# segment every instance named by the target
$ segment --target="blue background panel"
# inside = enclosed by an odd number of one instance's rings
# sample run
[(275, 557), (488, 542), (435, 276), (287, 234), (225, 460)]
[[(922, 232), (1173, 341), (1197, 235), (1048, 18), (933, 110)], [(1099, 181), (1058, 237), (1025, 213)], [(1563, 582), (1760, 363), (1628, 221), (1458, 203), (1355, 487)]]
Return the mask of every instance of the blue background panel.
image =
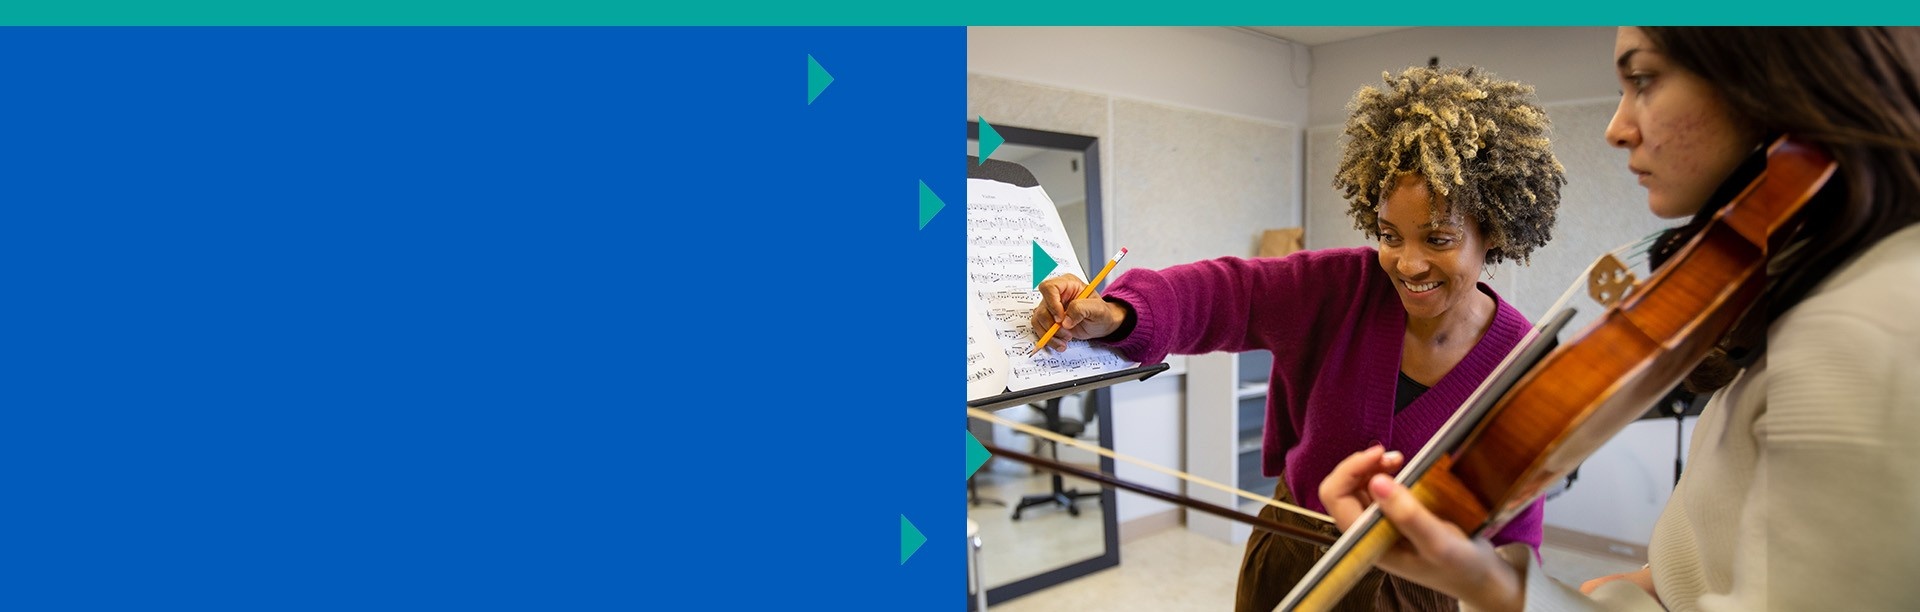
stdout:
[[(5, 607), (23, 609), (570, 609), (755, 608), (922, 609), (958, 606), (964, 573), (960, 427), (960, 362), (965, 42), (963, 28), (67, 28), (0, 31), (0, 346), (5, 358), (0, 460), (7, 509)], [(898, 563), (898, 516), (911, 518), (931, 540), (905, 566)], [(811, 106), (805, 102), (808, 53), (837, 79)], [(924, 230), (916, 229), (920, 180), (949, 204)]]

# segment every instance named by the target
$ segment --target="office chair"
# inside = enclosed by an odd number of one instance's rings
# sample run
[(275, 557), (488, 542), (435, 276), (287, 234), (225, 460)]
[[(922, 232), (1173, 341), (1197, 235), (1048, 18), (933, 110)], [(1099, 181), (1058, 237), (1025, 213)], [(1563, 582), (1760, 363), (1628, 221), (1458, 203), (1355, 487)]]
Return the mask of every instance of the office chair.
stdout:
[[(1030, 404), (1043, 414), (1044, 421), (1041, 426), (1048, 431), (1074, 439), (1085, 432), (1090, 421), (1097, 416), (1097, 411), (1092, 401), (1082, 401), (1081, 419), (1075, 419), (1062, 416), (1060, 408), (1062, 398), (1053, 398), (1042, 404)], [(1012, 520), (1019, 520), (1023, 511), (1030, 507), (1052, 504), (1063, 506), (1074, 517), (1080, 514), (1076, 504), (1077, 499), (1100, 496), (1101, 491), (1082, 492), (1064, 487), (1063, 476), (1056, 472), (1051, 477), (1051, 492), (1025, 496), (1019, 501), (1012, 514)], [(1050, 441), (1045, 441), (1048, 445), (1053, 459), (1059, 460), (1058, 445)]]

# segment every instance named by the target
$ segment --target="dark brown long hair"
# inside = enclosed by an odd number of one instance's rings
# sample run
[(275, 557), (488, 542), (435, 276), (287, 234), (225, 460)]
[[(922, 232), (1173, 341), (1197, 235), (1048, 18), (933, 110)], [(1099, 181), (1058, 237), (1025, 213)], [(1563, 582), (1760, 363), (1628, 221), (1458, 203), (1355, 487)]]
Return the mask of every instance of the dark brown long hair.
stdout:
[(1848, 259), (1892, 233), (1920, 220), (1920, 28), (1872, 27), (1848, 28), (1797, 28), (1642, 27), (1642, 31), (1672, 61), (1715, 85), (1736, 111), (1768, 133), (1785, 134), (1824, 146), (1839, 164), (1838, 173), (1808, 207), (1803, 224), (1790, 241), (1797, 245), (1785, 261), (1780, 262), (1760, 303), (1688, 379), (1688, 386), (1699, 393), (1724, 387), (1739, 370), (1764, 352), (1766, 327), (1805, 298), (1814, 287)]

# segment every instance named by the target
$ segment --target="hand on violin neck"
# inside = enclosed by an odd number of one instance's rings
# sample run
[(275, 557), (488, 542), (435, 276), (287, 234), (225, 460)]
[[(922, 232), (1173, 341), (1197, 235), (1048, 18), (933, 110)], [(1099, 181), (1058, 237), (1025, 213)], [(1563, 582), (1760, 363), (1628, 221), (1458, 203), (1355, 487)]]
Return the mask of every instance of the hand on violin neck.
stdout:
[(1443, 520), (1422, 505), (1415, 495), (1390, 476), (1401, 468), (1405, 459), (1378, 446), (1354, 454), (1341, 462), (1321, 484), (1320, 495), (1329, 513), (1343, 531), (1354, 524), (1368, 506), (1378, 502), (1384, 517), (1400, 532), (1402, 540), (1379, 560), (1379, 568), (1453, 596), (1480, 610), (1519, 610), (1523, 595), (1518, 573), (1495, 553), (1490, 543), (1480, 538), (1470, 538), (1454, 525)]
[(1320, 484), (1320, 498), (1329, 515), (1333, 516), (1337, 527), (1345, 532), (1365, 509), (1376, 501), (1366, 485), (1367, 481), (1377, 475), (1391, 475), (1399, 470), (1404, 459), (1398, 451), (1388, 452), (1379, 444), (1344, 459)]

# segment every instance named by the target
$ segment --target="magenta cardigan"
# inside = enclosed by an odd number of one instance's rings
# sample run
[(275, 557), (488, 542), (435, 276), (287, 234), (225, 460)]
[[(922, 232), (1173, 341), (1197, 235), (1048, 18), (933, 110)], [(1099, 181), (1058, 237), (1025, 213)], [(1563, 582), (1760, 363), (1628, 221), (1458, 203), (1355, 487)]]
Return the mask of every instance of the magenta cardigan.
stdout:
[[(1316, 489), (1339, 461), (1376, 443), (1413, 457), (1530, 329), (1529, 321), (1482, 282), (1476, 286), (1496, 301), (1497, 309), (1490, 327), (1462, 361), (1403, 411), (1395, 414), (1395, 393), (1407, 317), (1388, 274), (1381, 269), (1373, 247), (1298, 252), (1283, 258), (1244, 259), (1228, 257), (1162, 269), (1129, 271), (1111, 285), (1104, 296), (1130, 305), (1137, 319), (1129, 335), (1113, 344), (1125, 357), (1144, 363), (1162, 362), (1167, 355), (1264, 349), (1274, 353), (1262, 449), (1263, 473), (1283, 477), (1295, 500), (1308, 509), (1325, 511)], [(1494, 545), (1522, 541), (1537, 549), (1541, 541), (1543, 504), (1538, 500), (1492, 538)]]

